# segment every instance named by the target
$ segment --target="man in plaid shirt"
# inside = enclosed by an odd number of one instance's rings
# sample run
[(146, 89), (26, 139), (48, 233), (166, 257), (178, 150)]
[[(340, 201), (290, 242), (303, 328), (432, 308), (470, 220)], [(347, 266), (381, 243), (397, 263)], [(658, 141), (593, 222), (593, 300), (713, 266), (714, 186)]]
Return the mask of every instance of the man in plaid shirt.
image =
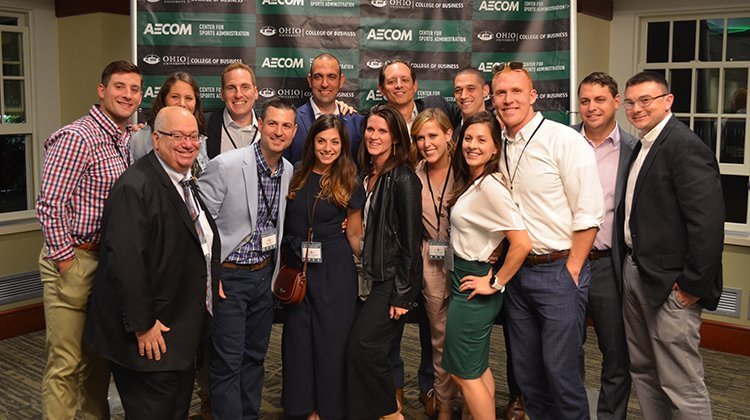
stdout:
[(53, 133), (45, 142), (45, 159), (40, 191), (37, 201), (37, 211), (45, 241), (39, 260), (41, 278), (44, 285), (44, 303), (47, 339), (47, 362), (42, 383), (42, 402), (44, 419), (74, 419), (80, 389), (81, 394), (80, 408), (86, 418), (109, 418), (107, 397), (109, 370), (101, 359), (85, 351), (82, 340), (88, 300), (97, 264), (102, 212), (110, 188), (130, 163), (128, 142), (130, 137), (129, 120), (140, 103), (142, 77), (137, 67), (128, 61), (114, 61), (104, 68), (97, 91), (101, 102), (91, 107), (89, 114)]

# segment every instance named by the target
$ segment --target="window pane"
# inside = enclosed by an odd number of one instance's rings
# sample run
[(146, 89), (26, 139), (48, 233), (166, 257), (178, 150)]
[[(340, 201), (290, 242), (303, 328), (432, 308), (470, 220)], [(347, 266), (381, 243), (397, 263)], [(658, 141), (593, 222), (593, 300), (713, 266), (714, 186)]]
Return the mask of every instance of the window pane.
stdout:
[(688, 62), (695, 59), (695, 43), (696, 21), (675, 21), (673, 29), (672, 52), (672, 62)]
[(716, 130), (716, 124), (717, 120), (713, 118), (700, 118), (696, 117), (694, 120), (694, 126), (693, 130), (713, 152), (716, 150), (716, 141), (717, 137)]
[(699, 61), (720, 61), (722, 58), (722, 43), (724, 24), (724, 19), (715, 19), (711, 20), (700, 20), (700, 33), (699, 56)]
[(728, 21), (727, 34), (727, 61), (739, 61), (750, 60), (750, 17), (746, 18), (730, 19)]
[(677, 112), (686, 113), (690, 112), (691, 94), (691, 84), (692, 70), (688, 69), (681, 69), (677, 70), (671, 70), (670, 90), (674, 95), (674, 102), (672, 108), (672, 112)]
[(15, 32), (2, 32), (2, 53), (3, 75), (6, 76), (23, 76), (22, 34)]
[(718, 113), (719, 69), (697, 69), (696, 104), (696, 112), (701, 113)]
[(748, 68), (740, 68), (738, 69), (725, 69), (724, 94), (725, 101), (723, 113), (730, 113), (745, 114), (747, 106)]
[(737, 119), (722, 118), (722, 130), (720, 154), (720, 163), (731, 163), (742, 164), (744, 161), (744, 156), (746, 129), (746, 125), (745, 118)]
[(18, 26), (18, 17), (0, 16), (0, 25), (11, 26)]
[(5, 114), (3, 116), (3, 123), (26, 123), (26, 116), (24, 98), (24, 82), (21, 80), (5, 80), (3, 83), (3, 94)]
[(16, 211), (27, 210), (26, 154), (26, 135), (4, 135), (0, 137), (0, 213)]
[(722, 175), (722, 188), (725, 202), (726, 222), (746, 224), (747, 222), (748, 194), (748, 184), (749, 178), (746, 176), (740, 176)]
[(668, 62), (669, 42), (669, 22), (652, 22), (648, 24), (647, 43), (646, 62)]

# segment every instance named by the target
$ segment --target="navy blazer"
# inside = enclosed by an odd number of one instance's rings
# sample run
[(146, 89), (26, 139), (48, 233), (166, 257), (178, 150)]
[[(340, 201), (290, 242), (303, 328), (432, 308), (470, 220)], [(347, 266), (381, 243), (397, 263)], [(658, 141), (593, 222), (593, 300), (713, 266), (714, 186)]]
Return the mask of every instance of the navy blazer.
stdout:
[[(633, 244), (633, 257), (652, 308), (659, 308), (668, 297), (675, 282), (686, 292), (701, 299), (697, 303), (711, 311), (717, 307), (722, 288), (722, 256), (724, 236), (725, 209), (719, 169), (715, 154), (683, 123), (672, 115), (646, 155), (636, 180), (629, 221)], [(617, 214), (618, 230), (624, 230), (624, 198), (620, 203)], [(638, 141), (628, 166), (628, 172), (642, 146)]]
[[(623, 243), (622, 232), (617, 229), (617, 210), (624, 197), (628, 171), (629, 163), (635, 146), (638, 141), (635, 137), (623, 130), (618, 123), (618, 127), (620, 138), (620, 151), (615, 186), (615, 201), (614, 205), (615, 215), (613, 222), (611, 245), (613, 269), (615, 274), (615, 280), (618, 285), (620, 294), (622, 294), (622, 259), (624, 255), (622, 244)], [(570, 126), (580, 133), (583, 122)]]
[[(302, 159), (305, 141), (315, 119), (313, 110), (309, 100), (306, 103), (297, 108), (296, 122), (297, 124), (297, 130), (293, 139), (291, 146), (285, 150), (283, 155), (290, 163), (294, 164)], [(364, 120), (364, 116), (360, 114), (339, 115), (348, 133), (350, 144), (350, 149), (355, 162), (357, 161), (357, 154), (360, 144), (362, 136), (362, 125)]]

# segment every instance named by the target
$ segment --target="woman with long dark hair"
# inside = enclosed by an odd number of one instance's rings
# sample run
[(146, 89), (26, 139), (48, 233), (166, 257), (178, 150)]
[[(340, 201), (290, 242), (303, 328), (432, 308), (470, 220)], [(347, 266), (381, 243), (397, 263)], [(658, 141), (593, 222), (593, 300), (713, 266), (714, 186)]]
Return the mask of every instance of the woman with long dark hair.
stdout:
[[(451, 287), (452, 294), (448, 309), (445, 346), (442, 367), (450, 373), (461, 389), (466, 405), (474, 419), (495, 419), (494, 395), (495, 389), (493, 376), (488, 364), (490, 337), (494, 321), (502, 306), (504, 286), (517, 272), (532, 247), (521, 214), (512, 199), (500, 172), (498, 164), (501, 148), (501, 130), (496, 120), (488, 112), (480, 112), (464, 120), (453, 161), (456, 192), (450, 202), (451, 246), (452, 250)], [(488, 259), (505, 238), (510, 242), (509, 250), (502, 266), (495, 274)]]
[[(346, 346), (348, 334), (354, 319), (357, 294), (357, 275), (352, 254), (354, 249), (358, 255), (361, 235), (361, 215), (365, 197), (361, 183), (356, 180), (357, 169), (351, 154), (347, 131), (339, 118), (333, 115), (322, 115), (313, 123), (304, 145), (302, 159), (295, 170), (289, 189), (285, 223), (285, 245), (286, 264), (302, 268), (303, 260), (307, 255), (307, 291), (301, 304), (284, 306), (284, 325), (282, 339), (282, 357), (283, 373), (282, 406), (287, 414), (293, 416), (306, 416), (308, 420), (325, 419), (341, 419), (346, 417)], [(340, 228), (345, 217), (348, 221), (345, 235)], [(312, 237), (308, 244), (308, 228), (312, 228)]]
[(372, 282), (372, 288), (354, 322), (347, 347), (348, 417), (352, 419), (377, 417), (403, 420), (395, 394), (395, 385), (387, 355), (392, 341), (403, 331), (403, 317), (413, 305), (421, 288), (422, 266), (421, 262), (422, 214), (420, 195), (421, 182), (414, 172), (409, 138), (405, 123), (399, 112), (389, 104), (373, 106), (366, 119), (362, 145), (359, 150), (360, 166), (364, 174), (364, 182), (367, 193), (364, 215), (364, 233), (362, 260), (364, 281)]

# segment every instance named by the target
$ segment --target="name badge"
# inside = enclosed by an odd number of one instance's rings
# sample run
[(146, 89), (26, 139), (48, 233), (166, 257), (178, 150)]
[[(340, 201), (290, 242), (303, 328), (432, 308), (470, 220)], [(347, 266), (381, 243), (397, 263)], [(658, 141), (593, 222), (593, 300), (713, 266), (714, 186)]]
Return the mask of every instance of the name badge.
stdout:
[(210, 249), (206, 241), (204, 240), (202, 241), (201, 242), (201, 247), (204, 254), (204, 256), (208, 257), (210, 253)]
[(451, 246), (447, 246), (446, 251), (444, 263), (444, 268), (449, 272), (454, 270), (454, 255), (453, 250)]
[(301, 256), (304, 263), (305, 259), (305, 256), (307, 256), (307, 262), (312, 263), (322, 263), (322, 242), (311, 242), (303, 241), (301, 245)]
[(428, 248), (429, 260), (444, 260), (446, 256), (448, 245), (448, 241), (432, 240), (428, 240)]
[(262, 233), (261, 238), (261, 245), (262, 251), (270, 251), (276, 249), (277, 245), (277, 232), (275, 228), (268, 231)]

